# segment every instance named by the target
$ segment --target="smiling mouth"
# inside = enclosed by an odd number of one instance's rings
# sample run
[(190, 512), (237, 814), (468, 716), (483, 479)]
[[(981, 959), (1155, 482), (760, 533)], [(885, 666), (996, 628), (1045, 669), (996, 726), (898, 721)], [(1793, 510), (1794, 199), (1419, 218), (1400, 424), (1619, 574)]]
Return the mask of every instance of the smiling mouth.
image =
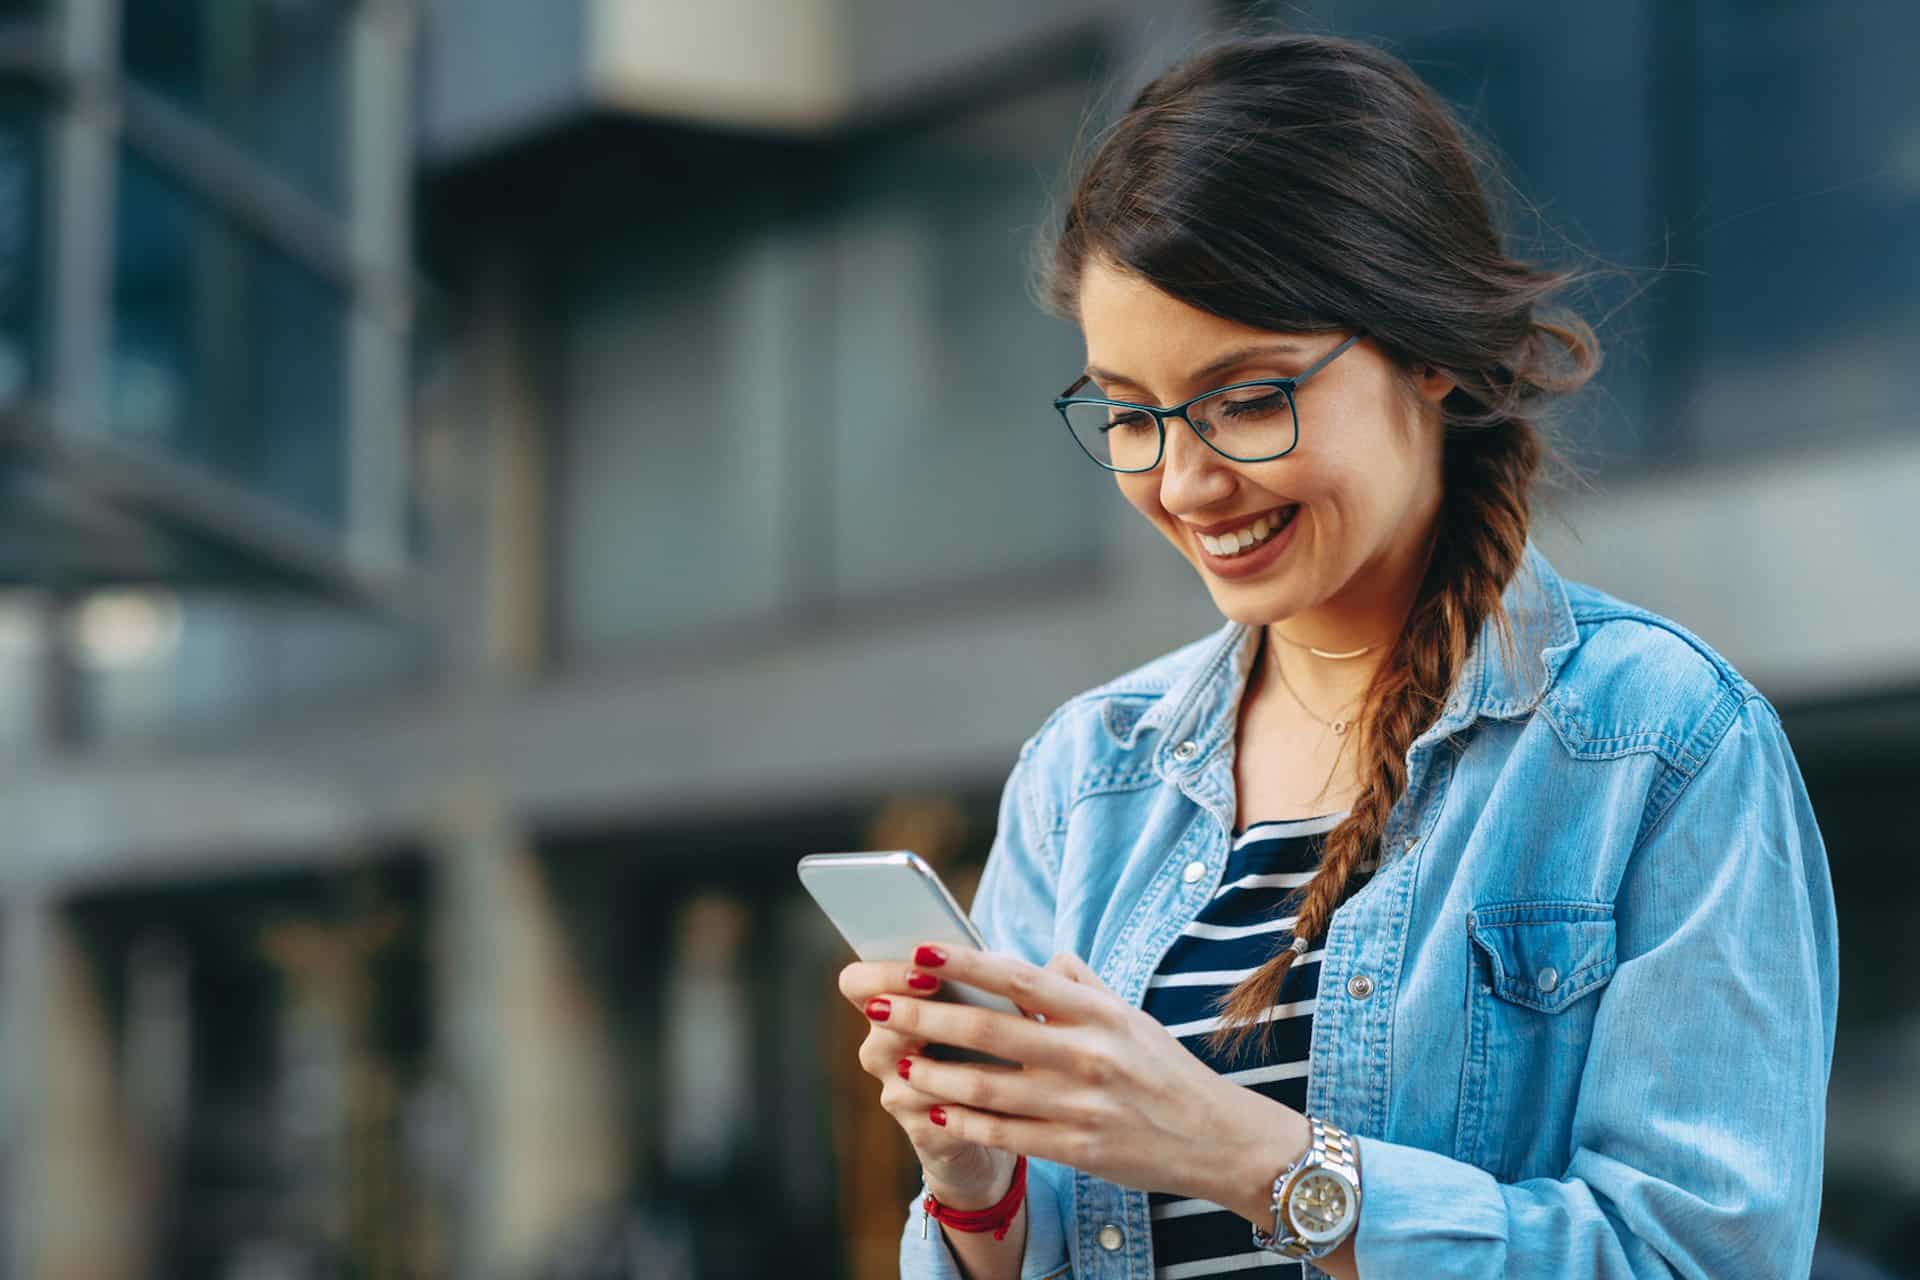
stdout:
[(1232, 558), (1260, 545), (1284, 530), (1298, 516), (1299, 503), (1282, 510), (1277, 516), (1270, 513), (1236, 531), (1218, 537), (1196, 533), (1195, 537), (1209, 553), (1222, 558)]

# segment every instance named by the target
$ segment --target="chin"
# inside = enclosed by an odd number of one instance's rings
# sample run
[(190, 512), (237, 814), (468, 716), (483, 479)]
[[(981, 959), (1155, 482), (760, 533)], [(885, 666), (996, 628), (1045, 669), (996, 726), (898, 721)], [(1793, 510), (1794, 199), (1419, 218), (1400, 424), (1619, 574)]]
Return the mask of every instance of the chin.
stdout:
[(1284, 620), (1300, 611), (1279, 593), (1237, 589), (1229, 584), (1221, 584), (1209, 578), (1207, 583), (1210, 594), (1223, 617), (1247, 625), (1263, 625)]

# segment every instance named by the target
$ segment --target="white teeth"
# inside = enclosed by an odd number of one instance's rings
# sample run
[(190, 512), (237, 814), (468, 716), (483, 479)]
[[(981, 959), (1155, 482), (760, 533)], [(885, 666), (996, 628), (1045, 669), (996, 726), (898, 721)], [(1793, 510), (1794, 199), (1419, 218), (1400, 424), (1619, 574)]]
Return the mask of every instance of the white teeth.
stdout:
[(1263, 516), (1253, 524), (1231, 533), (1217, 537), (1203, 534), (1196, 535), (1205, 549), (1216, 556), (1229, 557), (1236, 555), (1266, 540), (1285, 526), (1289, 518), (1284, 514), (1279, 517)]

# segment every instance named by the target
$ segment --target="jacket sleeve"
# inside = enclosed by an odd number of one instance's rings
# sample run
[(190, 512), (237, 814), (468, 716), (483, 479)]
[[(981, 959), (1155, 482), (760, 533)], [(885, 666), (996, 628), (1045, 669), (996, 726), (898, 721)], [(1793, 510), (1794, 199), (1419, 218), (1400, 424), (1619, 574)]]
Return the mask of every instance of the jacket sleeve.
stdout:
[[(1041, 966), (1051, 957), (1058, 867), (1049, 809), (1042, 795), (1044, 765), (1035, 758), (1037, 745), (1046, 733), (1045, 726), (1021, 747), (1020, 755), (1003, 789), (995, 835), (968, 914), (989, 950), (1015, 955)], [(1056, 1163), (1029, 1157), (1027, 1175), (1027, 1238), (1020, 1275), (1023, 1280), (1040, 1280), (1069, 1274), (1068, 1247), (1062, 1224), (1072, 1170)], [(926, 1221), (920, 1201), (924, 1187), (910, 1200), (900, 1246), (899, 1267), (902, 1280), (964, 1280), (938, 1222)]]
[(1776, 712), (1752, 690), (1732, 710), (1704, 762), (1651, 823), (1627, 866), (1615, 908), (1619, 964), (1599, 1007), (1573, 1118), (1569, 1164), (1562, 1176), (1503, 1183), (1473, 1165), (1412, 1146), (1359, 1137), (1363, 1201), (1354, 1246), (1360, 1276), (1805, 1277), (1809, 1271), (1821, 1205), (1826, 1097), (1834, 1041), (1838, 983), (1837, 928), (1827, 856), (1801, 776)]

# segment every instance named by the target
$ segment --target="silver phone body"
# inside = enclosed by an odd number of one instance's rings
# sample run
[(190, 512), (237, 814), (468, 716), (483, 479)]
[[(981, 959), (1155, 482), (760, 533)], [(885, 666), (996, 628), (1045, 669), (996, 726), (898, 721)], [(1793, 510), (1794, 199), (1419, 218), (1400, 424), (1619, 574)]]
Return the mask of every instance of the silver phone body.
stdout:
[[(935, 871), (913, 851), (895, 851), (806, 854), (796, 865), (800, 880), (862, 961), (911, 961), (914, 947), (922, 941), (986, 950), (983, 940)], [(1019, 1015), (1020, 1009), (1001, 994), (944, 979), (936, 992), (920, 998), (953, 1002)], [(924, 1053), (935, 1059), (1018, 1065), (965, 1047), (928, 1043)]]

